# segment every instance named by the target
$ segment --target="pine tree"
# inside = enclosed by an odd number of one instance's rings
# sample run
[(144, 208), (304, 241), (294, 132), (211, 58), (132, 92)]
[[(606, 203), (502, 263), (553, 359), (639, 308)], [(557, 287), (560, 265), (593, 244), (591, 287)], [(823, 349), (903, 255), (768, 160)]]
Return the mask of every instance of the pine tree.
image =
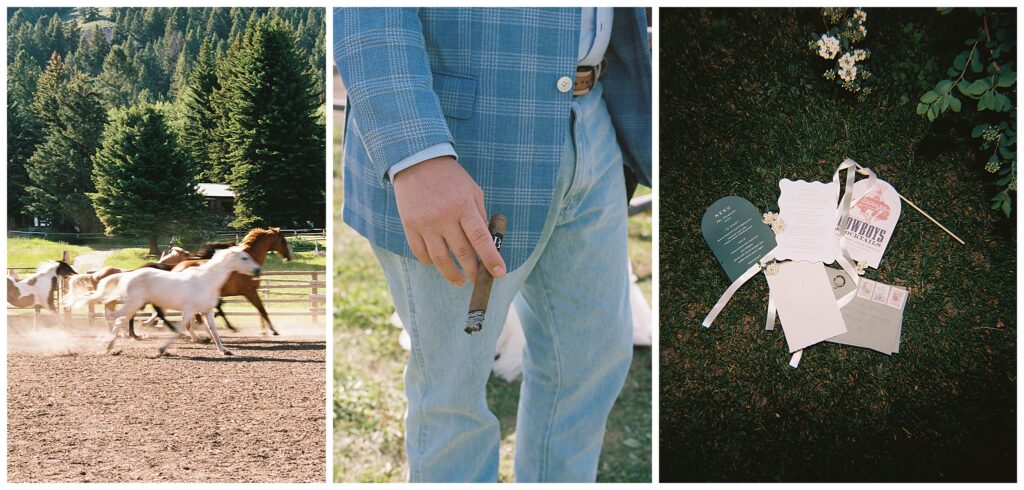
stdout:
[(25, 167), (26, 162), (42, 139), (41, 123), (32, 110), (31, 105), (36, 89), (36, 84), (41, 71), (35, 60), (25, 51), (21, 50), (16, 55), (14, 60), (8, 68), (7, 93), (8, 110), (7, 129), (7, 153), (8, 157), (7, 178), (7, 194), (8, 216), (14, 219), (16, 224), (24, 224), (21, 219), (24, 215), (23, 202), (26, 188), (30, 183)]
[(91, 22), (99, 19), (100, 17), (99, 9), (94, 7), (79, 7), (75, 10), (77, 10), (78, 16), (81, 22), (84, 23)]
[(100, 27), (94, 26), (80, 43), (80, 49), (75, 52), (75, 61), (74, 65), (77, 71), (83, 72), (95, 77), (101, 72), (104, 60), (110, 49), (106, 34)]
[(113, 47), (104, 59), (102, 71), (96, 80), (98, 89), (102, 96), (107, 108), (123, 107), (132, 103), (140, 90), (137, 86), (139, 79), (139, 73), (137, 67), (128, 56), (124, 48), (119, 45)]
[(311, 221), (318, 224), (322, 221), (325, 191), (324, 167), (325, 143), (323, 126), (320, 122), (321, 107), (317, 94), (319, 82), (310, 72), (304, 56), (297, 51), (295, 37), (290, 26), (279, 19), (269, 20), (264, 18), (251, 22), (245, 33), (228, 53), (220, 79), (223, 87), (216, 100), (226, 117), (221, 121), (220, 133), (227, 143), (227, 159), (232, 168), (230, 183), (235, 193), (235, 220), (232, 225), (238, 227), (265, 226), (306, 227)]
[[(85, 74), (76, 74), (71, 79), (57, 87), (55, 123), (48, 124), (44, 130), (44, 141), (37, 147), (25, 165), (30, 184), (26, 189), (25, 203), (27, 211), (49, 220), (58, 227), (69, 230), (91, 231), (96, 225), (95, 215), (86, 194), (94, 189), (91, 180), (92, 167), (91, 158), (97, 146), (106, 118), (106, 112), (102, 106), (98, 93), (92, 88)], [(44, 89), (41, 83), (37, 94)]]
[(59, 105), (60, 89), (68, 81), (68, 74), (62, 57), (54, 51), (45, 69), (40, 75), (36, 84), (36, 89), (31, 106), (36, 116), (48, 126), (53, 125), (60, 125), (60, 121), (57, 116)]
[(214, 141), (217, 118), (211, 99), (220, 86), (217, 77), (212, 42), (207, 38), (200, 48), (198, 57), (189, 75), (187, 84), (182, 93), (183, 121), (182, 144), (184, 151), (196, 167), (200, 169), (200, 175), (203, 180), (218, 183), (227, 183), (226, 176), (215, 163), (210, 151), (210, 146)]
[(147, 237), (151, 255), (158, 255), (157, 236), (195, 227), (202, 219), (204, 200), (197, 192), (195, 169), (179, 152), (175, 136), (170, 130), (165, 117), (157, 108), (146, 104), (113, 111), (110, 122), (103, 133), (102, 145), (93, 159), (95, 167), (93, 176), (96, 192), (89, 194), (107, 235)]

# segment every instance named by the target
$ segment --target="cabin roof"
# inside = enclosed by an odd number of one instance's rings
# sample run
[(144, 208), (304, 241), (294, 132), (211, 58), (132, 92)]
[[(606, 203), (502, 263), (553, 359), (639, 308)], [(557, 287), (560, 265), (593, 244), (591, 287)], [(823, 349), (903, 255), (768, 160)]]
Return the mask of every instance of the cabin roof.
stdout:
[(197, 187), (198, 192), (206, 197), (225, 197), (232, 198), (236, 196), (227, 184), (207, 183), (199, 183)]

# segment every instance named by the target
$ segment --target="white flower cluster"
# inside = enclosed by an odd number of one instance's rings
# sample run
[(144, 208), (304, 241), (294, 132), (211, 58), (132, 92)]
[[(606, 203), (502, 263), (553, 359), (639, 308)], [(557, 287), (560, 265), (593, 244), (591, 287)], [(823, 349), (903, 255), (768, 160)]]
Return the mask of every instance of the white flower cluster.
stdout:
[(823, 34), (817, 44), (819, 57), (820, 56), (825, 59), (834, 59), (839, 52), (840, 48), (840, 40), (827, 34)]
[(771, 228), (776, 235), (780, 234), (785, 231), (786, 227), (784, 222), (780, 218), (778, 214), (770, 212), (763, 214), (763, 221), (765, 224), (769, 224)]
[(847, 90), (864, 95), (870, 93), (870, 87), (863, 86), (863, 82), (872, 75), (862, 63), (869, 58), (870, 52), (865, 49), (855, 49), (851, 46), (864, 39), (867, 33), (866, 27), (867, 13), (858, 7), (851, 12), (844, 8), (825, 8), (822, 15), (835, 24), (828, 32), (821, 34), (819, 38), (810, 42), (810, 48), (823, 59), (836, 60), (835, 66), (823, 73), (824, 77), (829, 80), (834, 80)]
[(856, 78), (857, 74), (856, 59), (852, 53), (848, 52), (842, 55), (838, 62), (839, 67), (838, 75), (844, 82), (853, 82)]

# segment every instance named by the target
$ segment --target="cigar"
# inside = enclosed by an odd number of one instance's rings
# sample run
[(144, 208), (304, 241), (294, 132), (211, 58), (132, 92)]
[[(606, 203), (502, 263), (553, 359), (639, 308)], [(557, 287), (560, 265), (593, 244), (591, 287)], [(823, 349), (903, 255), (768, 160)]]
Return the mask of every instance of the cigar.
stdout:
[[(465, 332), (470, 335), (481, 330), (484, 322), (485, 315), (494, 279), (483, 263), (479, 262), (477, 274), (472, 293), (465, 328)], [(500, 252), (503, 239), (507, 224), (507, 219), (504, 215), (497, 213), (490, 218), (489, 229), (496, 248)]]

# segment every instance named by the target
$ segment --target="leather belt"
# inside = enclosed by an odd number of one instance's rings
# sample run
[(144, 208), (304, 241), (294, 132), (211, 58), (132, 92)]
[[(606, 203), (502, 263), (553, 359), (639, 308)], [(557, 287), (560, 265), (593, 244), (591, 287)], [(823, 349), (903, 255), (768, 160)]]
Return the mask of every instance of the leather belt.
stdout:
[(579, 96), (589, 93), (595, 87), (597, 82), (605, 72), (607, 65), (606, 59), (603, 59), (600, 65), (592, 66), (577, 66), (576, 78), (573, 90), (573, 96)]

